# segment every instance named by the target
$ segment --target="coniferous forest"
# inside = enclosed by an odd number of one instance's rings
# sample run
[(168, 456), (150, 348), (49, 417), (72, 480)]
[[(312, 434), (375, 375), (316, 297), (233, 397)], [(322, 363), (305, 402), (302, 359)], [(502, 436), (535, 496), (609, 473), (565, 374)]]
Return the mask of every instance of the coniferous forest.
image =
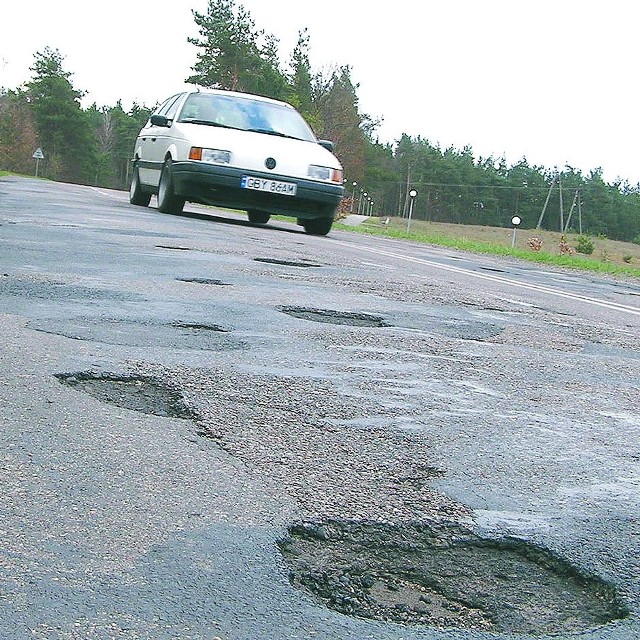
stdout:
[[(359, 109), (358, 86), (351, 80), (351, 69), (347, 64), (323, 71), (312, 70), (309, 60), (311, 42), (306, 30), (301, 31), (287, 62), (282, 64), (278, 39), (258, 28), (249, 13), (234, 0), (209, 0), (206, 13), (192, 12), (200, 37), (188, 39), (197, 48), (197, 61), (182, 79), (194, 85), (255, 93), (291, 102), (303, 115), (320, 138), (332, 140), (345, 170), (346, 209), (350, 211), (389, 216), (406, 215), (411, 188), (419, 192), (413, 211), (414, 219), (508, 227), (514, 214), (522, 218), (522, 227), (568, 230), (640, 243), (640, 186), (621, 181), (606, 183), (599, 168), (587, 174), (565, 165), (561, 170), (529, 165), (525, 157), (511, 166), (502, 158), (476, 156), (471, 147), (443, 149), (423, 138), (406, 133), (392, 144), (380, 143), (375, 134), (379, 123)], [(41, 147), (45, 157), (39, 165), (39, 175), (50, 179), (115, 188), (126, 188), (129, 179), (130, 159), (136, 135), (156, 105), (133, 105), (125, 111), (119, 99), (113, 106), (95, 105), (82, 108), (82, 91), (75, 87), (63, 53), (46, 47), (35, 54), (30, 78), (17, 88), (0, 88), (0, 170), (34, 175), (33, 150)]]

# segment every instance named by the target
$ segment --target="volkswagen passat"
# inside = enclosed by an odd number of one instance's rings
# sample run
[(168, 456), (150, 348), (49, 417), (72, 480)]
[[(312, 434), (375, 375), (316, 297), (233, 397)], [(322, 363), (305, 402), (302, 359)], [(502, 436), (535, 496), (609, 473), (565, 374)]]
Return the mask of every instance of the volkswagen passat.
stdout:
[(174, 95), (160, 105), (140, 132), (135, 144), (129, 202), (147, 207), (153, 194), (157, 194), (158, 210), (167, 213), (180, 213), (186, 201), (220, 206), (247, 211), (249, 222), (266, 224), (273, 213), (295, 217), (308, 234), (325, 235), (330, 231), (336, 210), (343, 195), (342, 166), (332, 152), (332, 143), (318, 139), (299, 113), (287, 103), (253, 95), (219, 90), (197, 90)]

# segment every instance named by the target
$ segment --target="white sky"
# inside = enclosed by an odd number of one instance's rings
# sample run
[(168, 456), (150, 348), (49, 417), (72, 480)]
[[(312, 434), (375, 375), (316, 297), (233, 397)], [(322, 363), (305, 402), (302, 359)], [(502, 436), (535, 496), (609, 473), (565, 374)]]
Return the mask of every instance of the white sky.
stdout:
[[(640, 182), (637, 79), (640, 47), (640, 4), (629, 0), (544, 0), (395, 0), (386, 4), (360, 0), (305, 2), (298, 0), (236, 0), (250, 12), (258, 27), (280, 38), (280, 55), (287, 61), (301, 29), (309, 27), (311, 60), (315, 70), (348, 63), (352, 68), (352, 77), (359, 85), (360, 111), (385, 120), (378, 132), (381, 141), (393, 142), (404, 132), (447, 147), (472, 146), (475, 156), (505, 156), (510, 165), (525, 156), (531, 164), (562, 168), (567, 163), (585, 173), (602, 166), (606, 180), (612, 181), (618, 176), (635, 184)], [(198, 33), (190, 10), (206, 11), (207, 0), (111, 0), (100, 4), (81, 0), (22, 0), (3, 9), (0, 24), (0, 87), (13, 88), (30, 79), (34, 53), (48, 47), (60, 49), (75, 87), (88, 92), (85, 104), (114, 105), (119, 98), (127, 109), (134, 100), (151, 106), (181, 88), (195, 61), (197, 49), (186, 40)]]

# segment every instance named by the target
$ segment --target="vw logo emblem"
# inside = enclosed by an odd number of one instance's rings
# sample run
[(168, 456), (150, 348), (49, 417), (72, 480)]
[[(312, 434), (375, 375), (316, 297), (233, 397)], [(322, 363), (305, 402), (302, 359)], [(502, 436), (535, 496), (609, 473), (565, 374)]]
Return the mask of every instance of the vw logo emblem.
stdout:
[(266, 159), (265, 164), (266, 167), (271, 170), (275, 168), (277, 163), (275, 159), (271, 157), (270, 157)]

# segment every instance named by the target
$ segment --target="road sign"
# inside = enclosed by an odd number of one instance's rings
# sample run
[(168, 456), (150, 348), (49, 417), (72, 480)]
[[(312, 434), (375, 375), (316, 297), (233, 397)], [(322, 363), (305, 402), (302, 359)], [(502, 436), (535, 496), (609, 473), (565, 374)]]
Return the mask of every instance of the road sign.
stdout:
[(39, 146), (35, 151), (32, 156), (36, 161), (36, 163), (35, 176), (38, 177), (39, 165), (40, 160), (44, 158), (44, 154), (41, 148)]

